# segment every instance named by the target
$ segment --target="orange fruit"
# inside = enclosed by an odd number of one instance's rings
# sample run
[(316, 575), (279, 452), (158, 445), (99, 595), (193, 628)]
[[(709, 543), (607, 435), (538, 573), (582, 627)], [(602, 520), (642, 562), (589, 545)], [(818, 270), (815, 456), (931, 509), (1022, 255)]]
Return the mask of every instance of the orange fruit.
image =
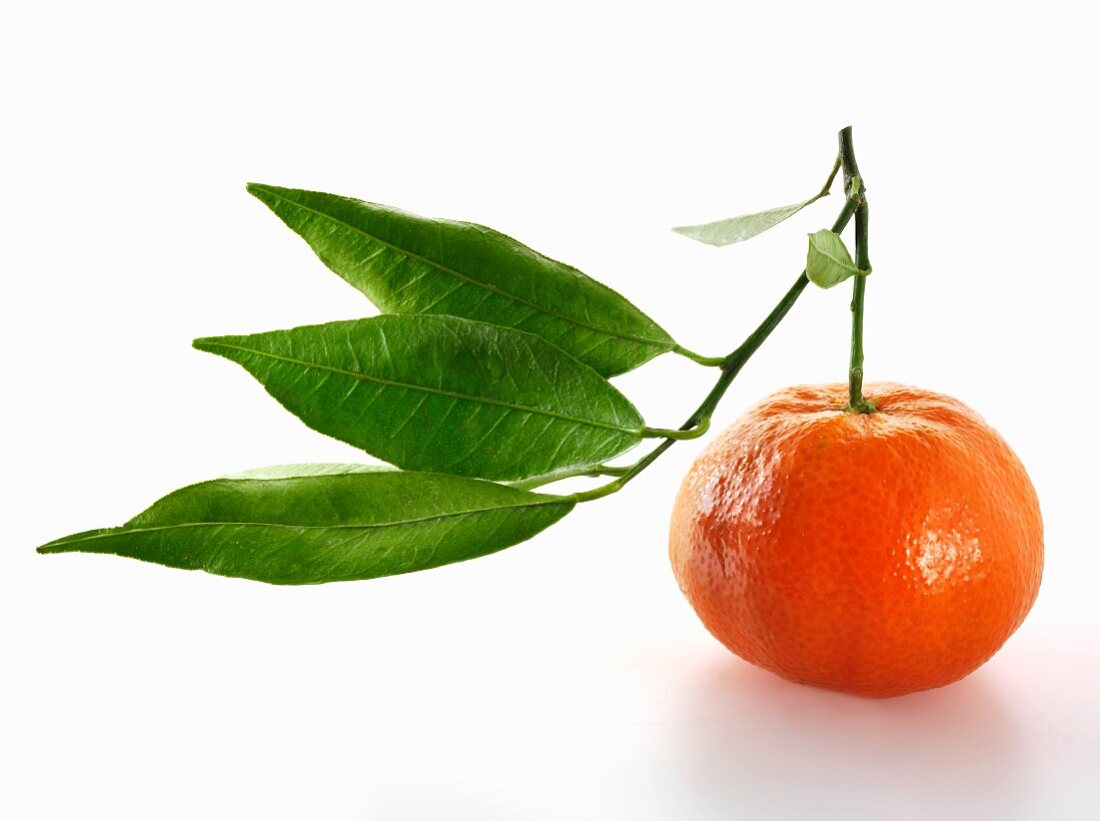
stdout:
[(1037, 595), (1043, 564), (1043, 532), (1037, 496), (1022, 465), (1005, 441), (970, 408), (950, 397), (899, 384), (877, 382), (864, 389), (879, 411), (870, 415), (845, 413), (846, 385), (796, 386), (769, 396), (745, 414), (706, 449), (687, 474), (677, 499), (671, 523), (670, 558), (680, 587), (708, 630), (735, 654), (792, 681), (874, 697), (888, 697), (944, 685), (966, 676), (992, 656), (1021, 623)]

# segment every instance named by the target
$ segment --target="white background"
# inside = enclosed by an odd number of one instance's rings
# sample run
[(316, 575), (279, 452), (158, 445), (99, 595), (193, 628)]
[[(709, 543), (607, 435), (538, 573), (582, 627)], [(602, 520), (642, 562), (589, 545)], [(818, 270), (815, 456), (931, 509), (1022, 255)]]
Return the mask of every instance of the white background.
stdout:
[[(1096, 818), (1100, 811), (1100, 623), (1097, 522), (1097, 159), (1095, 23), (1085, 3), (620, 4), (128, 4), (24, 3), (0, 27), (4, 92), (0, 190), (5, 533), (0, 555), (0, 816), (13, 819), (362, 819)], [(786, 684), (733, 658), (706, 633), (678, 592), (664, 556), (671, 498), (701, 443), (680, 444), (621, 495), (584, 507), (533, 541), (482, 560), (407, 577), (294, 590), (97, 556), (36, 556), (34, 546), (73, 531), (120, 523), (171, 488), (261, 464), (361, 459), (351, 448), (308, 431), (235, 365), (189, 349), (193, 336), (262, 330), (364, 315), (374, 311), (242, 188), (246, 180), (331, 191), (494, 226), (622, 291), (686, 345), (711, 355), (729, 351), (768, 311), (800, 270), (807, 232), (830, 224), (840, 199), (832, 197), (751, 244), (719, 250), (693, 244), (667, 228), (794, 201), (817, 191), (833, 159), (836, 129), (852, 122), (873, 208), (866, 340), (868, 377), (906, 381), (962, 397), (1004, 434), (1030, 469), (1046, 517), (1047, 573), (1035, 611), (997, 657), (963, 683), (891, 701), (867, 701)], [(849, 289), (810, 290), (737, 382), (715, 419), (720, 428), (765, 393), (788, 384), (845, 378)], [(671, 356), (618, 380), (654, 425), (676, 426), (704, 393), (714, 374)]]

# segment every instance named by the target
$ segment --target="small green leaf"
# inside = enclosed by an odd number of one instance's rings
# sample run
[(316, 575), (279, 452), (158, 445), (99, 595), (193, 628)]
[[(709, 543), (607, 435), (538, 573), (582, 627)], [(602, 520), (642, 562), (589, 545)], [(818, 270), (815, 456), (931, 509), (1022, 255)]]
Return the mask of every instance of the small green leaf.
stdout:
[(830, 288), (844, 281), (854, 275), (870, 273), (860, 271), (853, 261), (852, 257), (839, 235), (827, 229), (809, 235), (809, 243), (806, 266), (806, 275), (810, 281), (822, 288)]
[(730, 245), (749, 239), (773, 227), (819, 199), (824, 194), (819, 194), (803, 202), (704, 224), (676, 227), (674, 231), (703, 243), (719, 247)]
[(504, 234), (476, 224), (420, 217), (394, 208), (335, 195), (252, 183), (247, 189), (300, 235), (331, 270), (365, 294), (382, 312), (401, 314), (449, 314), (538, 334), (605, 376), (620, 374), (675, 348), (675, 342), (661, 327), (622, 296), (571, 267), (540, 254)]
[(513, 481), (597, 464), (639, 444), (645, 424), (635, 407), (602, 376), (541, 338), (530, 334), (451, 316), (387, 315), (245, 336), (228, 336), (195, 340), (194, 346), (238, 362), (260, 381), (272, 396), (313, 429), (350, 443), (398, 467)]
[(40, 553), (82, 552), (114, 554), (175, 567), (278, 584), (310, 584), (371, 578), (416, 571), (486, 555), (528, 539), (561, 519), (575, 504), (570, 499), (525, 491), (470, 478), (339, 465), (298, 466), (254, 472), (254, 478), (223, 478), (186, 487), (164, 497), (122, 527), (89, 531), (62, 538), (39, 548)]

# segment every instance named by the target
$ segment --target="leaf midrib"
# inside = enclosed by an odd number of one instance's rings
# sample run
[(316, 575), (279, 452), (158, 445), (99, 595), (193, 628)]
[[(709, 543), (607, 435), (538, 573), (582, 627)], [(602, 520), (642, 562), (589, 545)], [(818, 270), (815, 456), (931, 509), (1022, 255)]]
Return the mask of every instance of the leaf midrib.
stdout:
[(815, 249), (817, 253), (843, 270), (851, 272), (858, 273), (859, 269), (853, 262), (836, 256), (819, 243), (815, 243)]
[(454, 269), (394, 244), (383, 240), (354, 225), (325, 212), (283, 196), (267, 187), (256, 185), (256, 187), (284, 202), (301, 209), (310, 212), (359, 234), (392, 250), (456, 277), (477, 287), (500, 294), (524, 306), (573, 324), (579, 327), (625, 341), (639, 342), (668, 349), (669, 339), (655, 339), (617, 332), (585, 322), (528, 300), (498, 286), (477, 280)]
[(395, 381), (278, 354), (253, 348), (205, 339), (195, 340), (194, 346), (207, 349), (220, 348), (241, 351), (308, 368), (326, 371), (361, 381), (422, 392), (456, 399), (501, 407), (511, 410), (555, 418), (576, 424), (605, 429), (625, 434), (640, 436), (642, 432), (642, 427), (634, 429), (589, 419), (581, 419), (565, 414), (549, 410), (530, 407), (491, 398), (474, 396), (427, 386)]
[(822, 249), (818, 248), (818, 253), (841, 270), (852, 272), (857, 272), (860, 270), (855, 265)]
[(700, 231), (704, 229), (716, 229), (721, 226), (726, 226), (741, 223), (745, 223), (762, 218), (769, 218), (773, 215), (788, 211), (790, 211), (785, 220), (807, 206), (807, 202), (785, 206), (781, 206), (749, 214), (740, 215), (711, 222), (680, 227), (673, 229), (680, 232), (695, 230)]
[(214, 527), (248, 527), (281, 528), (299, 531), (310, 530), (365, 530), (421, 524), (499, 511), (518, 511), (550, 505), (570, 506), (573, 502), (561, 497), (555, 497), (521, 504), (481, 508), (431, 516), (387, 522), (338, 525), (297, 525), (268, 522), (188, 522), (157, 526), (130, 528), (126, 526), (111, 529), (68, 541), (62, 540), (43, 546), (40, 550), (48, 552), (66, 546), (131, 534), (143, 534), (183, 528)]
[(774, 215), (784, 214), (762, 230), (738, 238), (723, 244), (727, 245), (746, 240), (758, 235), (781, 223), (821, 198), (824, 194), (819, 194), (800, 203), (795, 203), (706, 223), (677, 227), (672, 230), (698, 240), (704, 234), (718, 233), (722, 229), (741, 223), (747, 225), (763, 217), (769, 219)]

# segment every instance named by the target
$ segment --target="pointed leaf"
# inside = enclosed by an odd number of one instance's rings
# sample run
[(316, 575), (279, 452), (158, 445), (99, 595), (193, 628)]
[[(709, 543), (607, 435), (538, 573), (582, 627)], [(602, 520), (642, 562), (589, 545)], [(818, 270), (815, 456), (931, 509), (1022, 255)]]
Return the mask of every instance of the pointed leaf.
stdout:
[(819, 199), (822, 195), (820, 194), (803, 202), (736, 217), (703, 224), (677, 227), (672, 229), (676, 232), (703, 243), (720, 247), (729, 245), (749, 239), (773, 227)]
[(807, 279), (822, 288), (830, 288), (855, 275), (868, 272), (861, 272), (855, 264), (848, 250), (839, 235), (827, 229), (809, 235), (809, 244), (806, 267)]
[(640, 441), (644, 422), (632, 404), (604, 378), (538, 336), (456, 317), (388, 315), (244, 336), (229, 336), (196, 340), (194, 346), (240, 363), (265, 386), (270, 394), (312, 428), (349, 443), (407, 470), (430, 470), (492, 479), (513, 480), (594, 465), (630, 449)]
[(389, 207), (329, 194), (252, 183), (247, 188), (306, 241), (329, 268), (367, 296), (382, 312), (402, 314), (450, 314), (537, 334), (607, 376), (625, 372), (676, 346), (669, 334), (622, 296), (573, 268), (553, 260), (492, 229), (469, 223), (426, 218)]
[(322, 465), (262, 470), (266, 478), (225, 478), (193, 485), (169, 494), (122, 527), (84, 532), (60, 539), (39, 548), (42, 553), (79, 552), (114, 554), (176, 567), (279, 584), (306, 584), (364, 579), (416, 571), (490, 554), (527, 539), (561, 519), (575, 504), (569, 499), (524, 491), (479, 480), (445, 475)]

